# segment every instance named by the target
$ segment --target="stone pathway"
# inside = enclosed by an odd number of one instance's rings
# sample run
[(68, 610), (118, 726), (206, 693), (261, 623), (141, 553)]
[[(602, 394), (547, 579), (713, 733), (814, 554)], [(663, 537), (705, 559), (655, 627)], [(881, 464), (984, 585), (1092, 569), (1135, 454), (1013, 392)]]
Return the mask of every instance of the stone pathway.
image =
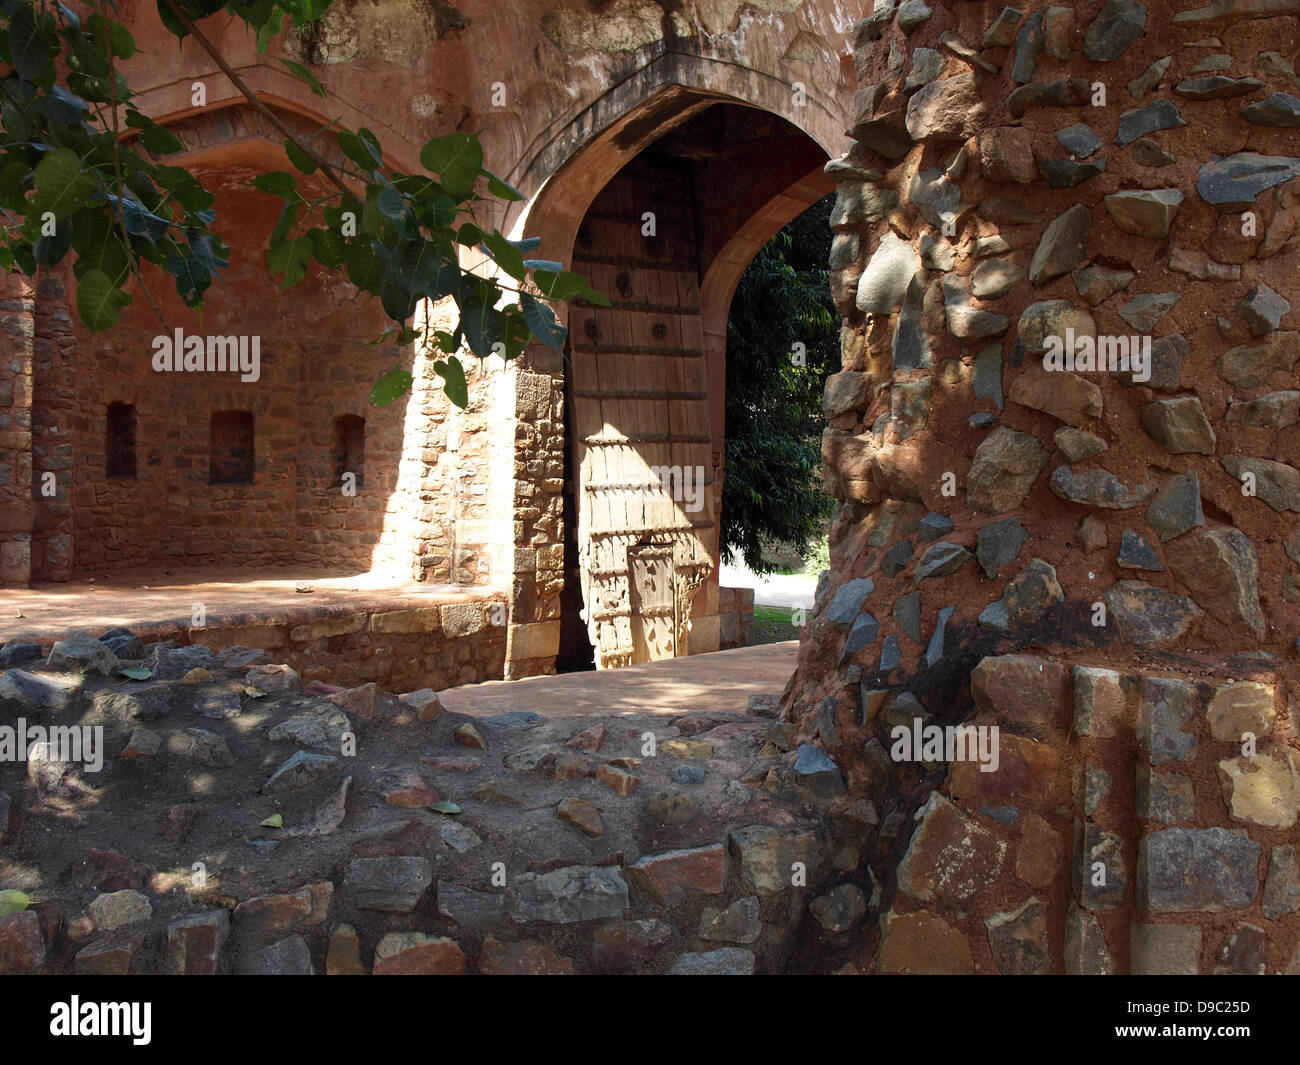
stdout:
[(780, 695), (796, 666), (798, 640), (649, 663), (610, 671), (595, 671), (466, 685), (438, 693), (447, 709), (472, 716), (487, 716), (524, 708), (548, 717), (576, 717), (589, 715), (674, 714), (715, 711), (732, 712), (744, 708), (750, 695)]

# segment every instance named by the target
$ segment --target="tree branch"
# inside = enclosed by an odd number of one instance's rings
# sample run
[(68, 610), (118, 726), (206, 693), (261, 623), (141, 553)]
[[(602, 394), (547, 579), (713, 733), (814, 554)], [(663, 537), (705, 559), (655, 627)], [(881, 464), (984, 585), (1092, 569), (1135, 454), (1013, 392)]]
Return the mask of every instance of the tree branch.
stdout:
[(173, 0), (164, 0), (179, 21), (237, 89), (249, 102), (264, 117), (287, 139), (291, 141), (318, 165), (328, 180), (345, 195), (355, 199), (356, 195), (337, 175), (334, 165), (328, 161), (291, 131), (271, 109), (264, 104), (193, 22)]

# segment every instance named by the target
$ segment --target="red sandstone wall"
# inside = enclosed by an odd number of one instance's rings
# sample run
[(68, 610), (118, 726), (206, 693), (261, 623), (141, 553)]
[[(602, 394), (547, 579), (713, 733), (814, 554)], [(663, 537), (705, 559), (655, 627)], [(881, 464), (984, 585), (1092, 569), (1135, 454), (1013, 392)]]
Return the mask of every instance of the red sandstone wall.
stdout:
[[(191, 165), (217, 195), (216, 211), (233, 250), (228, 275), (210, 289), (201, 322), (156, 273), (149, 286), (170, 327), (199, 334), (260, 336), (260, 379), (242, 383), (237, 373), (159, 373), (152, 370), (153, 337), (167, 332), (140, 291), (115, 330), (92, 336), (69, 324), (58, 281), (50, 281), (38, 306), (38, 332), (60, 351), (47, 376), (38, 377), (37, 412), (49, 442), (37, 461), (38, 473), (66, 457), (71, 486), (71, 571), (82, 574), (163, 563), (172, 566), (253, 566), (310, 563), (369, 570), (373, 558), (395, 555), (396, 535), (385, 517), (396, 483), (405, 404), (376, 409), (369, 404), (369, 387), (401, 354), (390, 346), (370, 346), (387, 325), (377, 308), (351, 300), (350, 285), (316, 273), (279, 298), (265, 264), (265, 242), (278, 214), (279, 200), (244, 188), (256, 165), (268, 169), (281, 164), (227, 125), (232, 144), (220, 141), (221, 128), (198, 121), (177, 130), (201, 156)], [(251, 410), (255, 419), (255, 478), (249, 485), (209, 485), (210, 414), (222, 410)], [(113, 400), (135, 404), (138, 421), (138, 475), (134, 481), (107, 477), (105, 462), (106, 408)], [(332, 461), (332, 422), (340, 414), (365, 418), (365, 481), (354, 497), (343, 496)], [(67, 576), (47, 538), (36, 576)], [(54, 437), (55, 424), (71, 433)]]

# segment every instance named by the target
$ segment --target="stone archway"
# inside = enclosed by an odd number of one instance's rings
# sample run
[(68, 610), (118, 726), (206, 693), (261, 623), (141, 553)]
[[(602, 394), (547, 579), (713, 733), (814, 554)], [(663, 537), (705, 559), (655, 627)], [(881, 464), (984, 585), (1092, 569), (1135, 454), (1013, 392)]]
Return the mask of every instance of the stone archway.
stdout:
[[(571, 263), (614, 300), (614, 309), (572, 308), (568, 364), (545, 363), (567, 395), (572, 502), (566, 522), (578, 539), (566, 536), (564, 615), (574, 645), (583, 641), (572, 619), (582, 609), (598, 666), (718, 649), (717, 522), (724, 448), (725, 323), (731, 295), (748, 261), (781, 226), (832, 189), (823, 148), (787, 120), (766, 110), (674, 85), (642, 103), (556, 173), (517, 225), (542, 234), (543, 248), (572, 250)], [(708, 496), (689, 514), (681, 507), (682, 479)], [(640, 569), (630, 556), (645, 548), (672, 558)], [(667, 618), (650, 638), (640, 637), (639, 613)], [(664, 494), (657, 489), (665, 470), (679, 481)], [(664, 574), (638, 589), (635, 574)], [(645, 611), (632, 609), (639, 596), (648, 597)]]

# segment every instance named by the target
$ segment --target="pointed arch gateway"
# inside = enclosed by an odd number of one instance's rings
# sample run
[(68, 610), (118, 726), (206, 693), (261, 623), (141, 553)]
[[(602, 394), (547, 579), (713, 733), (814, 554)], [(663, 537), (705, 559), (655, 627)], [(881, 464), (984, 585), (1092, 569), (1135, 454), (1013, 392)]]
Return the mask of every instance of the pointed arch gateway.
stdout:
[[(660, 89), (590, 142), (549, 178), (528, 212), (528, 232), (543, 234), (543, 248), (558, 252), (613, 302), (610, 309), (578, 304), (569, 309), (569, 340), (563, 367), (567, 432), (566, 633), (585, 632), (596, 668), (608, 668), (717, 649), (719, 524), (725, 441), (726, 320), (731, 297), (748, 262), (779, 229), (834, 188), (823, 171), (827, 150), (787, 118), (743, 99), (672, 84)], [(775, 92), (770, 83), (755, 95), (761, 100)]]

